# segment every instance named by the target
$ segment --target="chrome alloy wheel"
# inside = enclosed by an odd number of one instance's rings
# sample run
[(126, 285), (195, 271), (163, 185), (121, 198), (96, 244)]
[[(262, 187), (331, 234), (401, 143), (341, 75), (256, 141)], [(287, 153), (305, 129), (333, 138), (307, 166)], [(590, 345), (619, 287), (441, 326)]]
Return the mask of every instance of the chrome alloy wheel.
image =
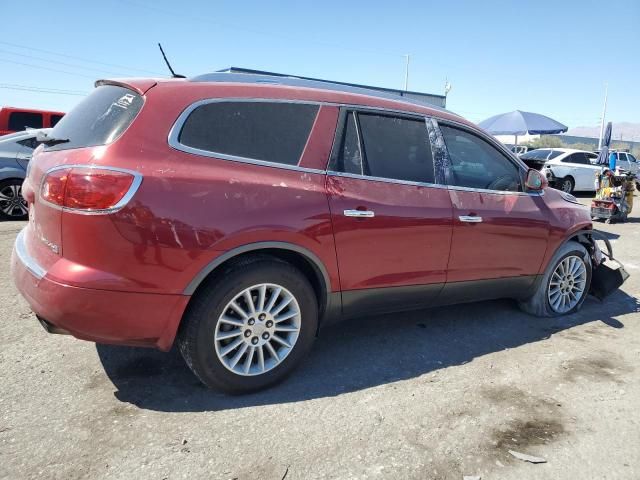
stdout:
[(548, 298), (551, 308), (558, 313), (565, 313), (577, 306), (583, 295), (586, 286), (587, 274), (586, 266), (584, 260), (578, 256), (573, 255), (565, 258), (558, 264), (552, 275), (548, 290)]
[(0, 210), (9, 217), (22, 217), (28, 213), (27, 203), (22, 196), (22, 186), (19, 184), (9, 184), (0, 190)]
[(301, 311), (298, 303), (293, 294), (283, 287), (275, 284), (265, 283), (249, 287), (238, 294), (227, 304), (218, 320), (215, 332), (215, 348), (218, 358), (225, 367), (234, 373), (243, 376), (259, 375), (268, 372), (280, 364), (291, 352), (299, 336), (301, 324)]

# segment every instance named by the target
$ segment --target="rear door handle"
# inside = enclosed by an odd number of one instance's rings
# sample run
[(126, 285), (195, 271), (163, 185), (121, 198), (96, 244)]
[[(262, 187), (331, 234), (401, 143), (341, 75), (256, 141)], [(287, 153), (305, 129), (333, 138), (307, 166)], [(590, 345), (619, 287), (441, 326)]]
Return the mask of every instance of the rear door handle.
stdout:
[(459, 216), (459, 220), (462, 222), (469, 223), (480, 223), (483, 221), (482, 217), (478, 216)]
[(344, 210), (344, 216), (350, 217), (363, 218), (372, 218), (376, 215), (373, 211), (365, 210)]

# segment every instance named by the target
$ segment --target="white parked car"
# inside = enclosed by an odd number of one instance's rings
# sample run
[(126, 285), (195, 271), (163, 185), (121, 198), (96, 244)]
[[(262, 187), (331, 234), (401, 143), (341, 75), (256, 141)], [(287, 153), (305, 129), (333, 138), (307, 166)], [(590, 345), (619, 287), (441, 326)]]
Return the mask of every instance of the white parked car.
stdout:
[(565, 192), (570, 193), (574, 191), (595, 191), (595, 175), (602, 170), (601, 166), (592, 164), (591, 159), (597, 158), (597, 154), (581, 150), (562, 148), (550, 148), (548, 149), (537, 149), (522, 155), (521, 159), (525, 161), (532, 161), (545, 162), (540, 171), (548, 178), (550, 186), (557, 188)]

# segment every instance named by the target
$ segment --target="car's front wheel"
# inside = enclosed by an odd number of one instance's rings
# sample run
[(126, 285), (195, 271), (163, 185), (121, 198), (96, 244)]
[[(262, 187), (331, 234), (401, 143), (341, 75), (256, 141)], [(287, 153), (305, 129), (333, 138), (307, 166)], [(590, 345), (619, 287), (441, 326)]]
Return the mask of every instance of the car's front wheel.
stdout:
[(584, 246), (574, 241), (569, 241), (560, 247), (550, 262), (546, 272), (538, 283), (535, 292), (529, 299), (520, 302), (521, 309), (530, 314), (542, 317), (553, 317), (575, 312), (580, 309), (590, 289), (592, 269), (591, 260), (589, 254)]
[(256, 257), (243, 260), (220, 274), (203, 288), (192, 301), (183, 322), (178, 341), (181, 352), (188, 365), (200, 380), (209, 387), (232, 393), (242, 393), (260, 389), (280, 381), (294, 369), (311, 347), (316, 334), (318, 311), (315, 293), (306, 277), (292, 265), (271, 257)]
[(22, 186), (23, 180), (15, 178), (16, 179), (8, 179), (0, 182), (0, 218), (7, 220), (25, 220), (28, 216), (28, 209), (27, 204), (22, 195)]

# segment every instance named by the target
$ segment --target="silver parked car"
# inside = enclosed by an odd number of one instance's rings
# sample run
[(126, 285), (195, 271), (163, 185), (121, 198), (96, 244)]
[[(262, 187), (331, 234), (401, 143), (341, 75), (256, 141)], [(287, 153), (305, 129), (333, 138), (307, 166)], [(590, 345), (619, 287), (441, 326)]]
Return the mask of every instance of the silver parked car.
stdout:
[(26, 175), (26, 170), (34, 149), (38, 146), (37, 135), (39, 131), (45, 133), (51, 129), (44, 129), (40, 130), (28, 130), (7, 135), (0, 137), (0, 219), (10, 219), (15, 220), (26, 219), (28, 215), (27, 205), (21, 194), (22, 184)]

